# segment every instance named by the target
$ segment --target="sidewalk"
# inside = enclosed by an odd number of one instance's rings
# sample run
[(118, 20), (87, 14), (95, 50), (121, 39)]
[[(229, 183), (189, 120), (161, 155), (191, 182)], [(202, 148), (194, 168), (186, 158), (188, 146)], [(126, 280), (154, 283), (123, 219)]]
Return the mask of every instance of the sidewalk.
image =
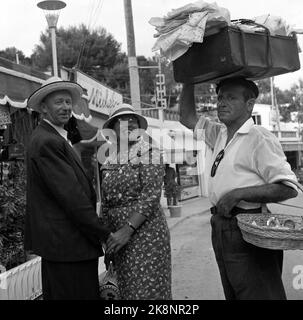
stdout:
[(168, 226), (170, 230), (174, 228), (180, 223), (186, 219), (187, 219), (195, 215), (201, 214), (202, 213), (208, 211), (211, 206), (211, 205), (208, 198), (206, 197), (198, 197), (200, 198), (195, 198), (187, 200), (180, 202), (181, 207), (182, 205), (181, 213), (181, 217), (172, 217), (171, 218), (169, 209), (167, 207), (163, 207), (167, 220)]

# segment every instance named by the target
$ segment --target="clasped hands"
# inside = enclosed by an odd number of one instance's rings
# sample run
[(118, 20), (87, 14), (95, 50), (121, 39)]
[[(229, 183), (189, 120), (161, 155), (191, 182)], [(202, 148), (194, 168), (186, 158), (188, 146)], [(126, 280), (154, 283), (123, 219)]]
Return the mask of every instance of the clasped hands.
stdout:
[(125, 225), (114, 233), (110, 233), (106, 242), (105, 261), (106, 266), (112, 258), (113, 254), (118, 252), (121, 248), (127, 244), (131, 237), (134, 232), (128, 225)]

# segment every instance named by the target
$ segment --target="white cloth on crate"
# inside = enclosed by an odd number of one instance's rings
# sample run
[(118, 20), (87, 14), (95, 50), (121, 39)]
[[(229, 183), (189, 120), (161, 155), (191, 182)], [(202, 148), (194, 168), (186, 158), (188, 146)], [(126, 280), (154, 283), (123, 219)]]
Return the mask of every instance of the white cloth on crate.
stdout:
[(170, 11), (164, 18), (155, 17), (150, 19), (149, 23), (154, 26), (155, 26), (158, 33), (154, 36), (158, 38), (151, 51), (161, 50), (163, 55), (172, 61), (183, 55), (194, 42), (202, 43), (206, 31), (208, 27), (212, 28), (215, 24), (222, 25), (222, 21), (226, 24), (230, 24), (230, 15), (228, 10), (220, 7), (215, 3), (209, 3), (202, 1), (198, 1)]
[[(214, 177), (209, 177), (209, 182), (208, 189), (210, 202), (214, 205), (227, 193), (237, 188), (256, 186), (282, 181), (285, 184), (297, 190), (297, 186), (288, 181), (297, 181), (296, 175), (292, 171), (277, 137), (263, 127), (255, 125), (251, 118), (245, 122), (226, 146), (227, 136), (227, 129), (225, 125), (210, 120), (202, 116), (196, 125), (194, 134), (197, 139), (203, 139), (213, 149), (212, 164), (214, 163), (216, 157), (221, 150), (224, 149), (224, 156), (218, 166)], [(251, 203), (242, 201), (237, 205), (244, 209), (260, 208), (261, 203)]]

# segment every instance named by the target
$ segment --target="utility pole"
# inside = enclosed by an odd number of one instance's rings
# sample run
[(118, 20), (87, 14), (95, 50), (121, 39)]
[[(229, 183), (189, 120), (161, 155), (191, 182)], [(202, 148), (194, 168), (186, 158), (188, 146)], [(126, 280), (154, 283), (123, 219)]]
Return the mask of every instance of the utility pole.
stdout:
[(135, 109), (139, 110), (141, 109), (140, 94), (139, 77), (137, 59), (136, 57), (135, 40), (133, 21), (132, 8), (131, 0), (124, 0), (124, 7), (126, 27), (127, 36), (128, 58), (129, 70), (130, 80), (130, 84), (131, 98), (132, 104)]
[(157, 107), (159, 107), (159, 118), (161, 127), (161, 131), (163, 129), (164, 119), (164, 111), (167, 107), (166, 95), (165, 76), (162, 72), (161, 67), (161, 56), (159, 53), (158, 60), (158, 74), (156, 74), (156, 95)]
[(276, 121), (277, 125), (278, 135), (279, 141), (281, 138), (280, 121), (280, 117), (279, 108), (277, 102), (275, 89), (274, 82), (274, 77), (272, 77), (270, 78), (271, 84), (271, 94), (272, 106), (275, 111), (276, 115)]
[(298, 133), (299, 139), (299, 158), (298, 165), (300, 169), (302, 166), (302, 159), (303, 159), (301, 143), (303, 142), (303, 135), (301, 135), (301, 115), (303, 115), (303, 112), (301, 111), (303, 104), (303, 93), (302, 82), (300, 82), (299, 85), (299, 98), (300, 104), (299, 102), (298, 118), (298, 127), (299, 135)]

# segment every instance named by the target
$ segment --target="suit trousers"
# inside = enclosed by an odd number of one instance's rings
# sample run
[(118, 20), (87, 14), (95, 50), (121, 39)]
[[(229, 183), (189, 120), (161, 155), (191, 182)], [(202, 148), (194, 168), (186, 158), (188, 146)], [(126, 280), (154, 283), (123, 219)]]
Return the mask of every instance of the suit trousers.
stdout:
[(46, 260), (42, 258), (42, 265), (41, 265), (43, 300), (99, 300), (98, 262), (98, 259), (85, 261), (69, 262), (57, 262)]
[[(283, 250), (272, 250), (258, 247), (244, 241), (235, 216), (230, 219), (222, 217), (216, 212), (215, 207), (211, 209), (212, 215), (211, 219), (212, 235), (212, 243), (221, 278), (225, 296), (227, 300), (286, 300), (286, 296), (282, 280)], [(255, 213), (260, 211), (260, 209), (246, 210), (235, 208), (232, 213), (234, 215), (240, 212)]]

